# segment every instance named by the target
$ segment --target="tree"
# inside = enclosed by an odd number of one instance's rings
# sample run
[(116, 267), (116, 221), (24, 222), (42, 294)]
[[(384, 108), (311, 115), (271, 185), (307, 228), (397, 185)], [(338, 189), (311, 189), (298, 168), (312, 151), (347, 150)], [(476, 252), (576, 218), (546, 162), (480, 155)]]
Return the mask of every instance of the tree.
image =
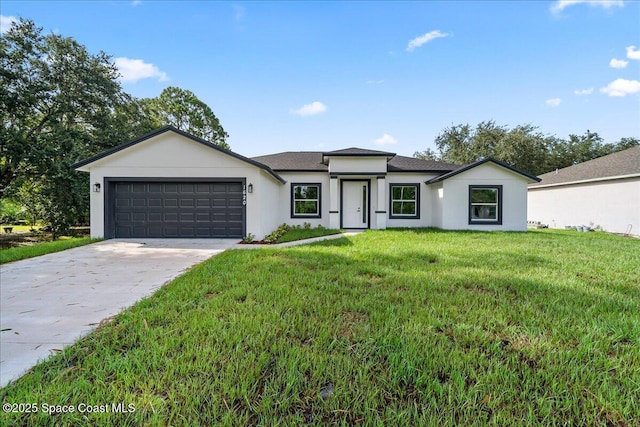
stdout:
[(203, 102), (191, 91), (175, 87), (168, 87), (162, 91), (159, 97), (143, 99), (142, 105), (147, 114), (158, 126), (170, 125), (227, 149), (231, 147), (225, 142), (228, 135), (224, 130), (219, 121), (209, 106)]
[(41, 204), (45, 206), (45, 219), (51, 226), (55, 234), (65, 231), (83, 217), (88, 210), (88, 176), (71, 171), (70, 164), (102, 150), (105, 145), (113, 145), (121, 140), (111, 140), (115, 112), (130, 100), (122, 91), (117, 79), (118, 72), (110, 57), (103, 52), (93, 55), (73, 39), (54, 34), (42, 35), (42, 29), (29, 20), (20, 19), (0, 38), (0, 116), (2, 123), (0, 130), (0, 196), (5, 197), (5, 193), (19, 195), (21, 186), (35, 186), (42, 197)]
[(603, 144), (603, 140), (597, 133), (587, 130), (584, 135), (570, 135), (567, 141), (554, 136), (542, 134), (537, 127), (531, 124), (519, 125), (512, 129), (496, 125), (494, 121), (483, 121), (473, 128), (468, 124), (453, 125), (444, 129), (434, 140), (439, 153), (429, 150), (415, 153), (413, 157), (440, 160), (460, 164), (468, 164), (489, 157), (497, 159), (529, 173), (539, 175), (557, 169), (569, 166), (629, 148), (640, 144), (640, 140), (636, 138), (622, 138), (619, 142), (612, 144)]
[(433, 150), (429, 148), (423, 151), (418, 151), (414, 152), (413, 157), (416, 158), (424, 160), (439, 160), (439, 157), (437, 153)]

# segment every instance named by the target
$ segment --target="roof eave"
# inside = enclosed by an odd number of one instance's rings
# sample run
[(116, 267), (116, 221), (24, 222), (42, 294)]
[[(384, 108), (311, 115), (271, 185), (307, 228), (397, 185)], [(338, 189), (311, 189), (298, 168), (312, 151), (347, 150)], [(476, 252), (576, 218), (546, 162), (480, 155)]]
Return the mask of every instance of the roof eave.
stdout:
[(226, 154), (264, 170), (271, 175), (278, 181), (283, 184), (287, 182), (268, 166), (224, 148), (210, 142), (169, 125), (155, 130), (140, 137), (124, 143), (98, 154), (71, 165), (71, 168), (84, 172), (89, 172), (90, 169), (85, 167), (93, 163), (132, 146), (169, 131), (172, 131), (184, 137)]
[(582, 184), (596, 182), (597, 182), (626, 179), (640, 177), (640, 173), (636, 173), (634, 174), (620, 175), (579, 180), (558, 182), (555, 183), (545, 184), (544, 183), (536, 185), (537, 184), (530, 184), (529, 188), (532, 189), (544, 188), (562, 186)]
[(490, 162), (507, 169), (512, 172), (523, 176), (531, 181), (536, 182), (540, 182), (541, 178), (527, 173), (498, 160), (491, 158), (487, 158), (482, 160), (481, 160), (459, 168), (432, 179), (424, 182), (426, 185), (437, 183), (484, 164)]

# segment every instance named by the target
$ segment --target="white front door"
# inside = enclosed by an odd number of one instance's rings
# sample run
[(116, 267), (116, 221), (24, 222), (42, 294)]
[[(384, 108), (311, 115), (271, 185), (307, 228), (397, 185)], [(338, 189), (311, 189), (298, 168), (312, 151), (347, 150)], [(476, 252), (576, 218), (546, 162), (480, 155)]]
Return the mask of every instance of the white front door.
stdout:
[(341, 216), (342, 214), (341, 228), (348, 229), (360, 229), (369, 228), (369, 181), (346, 181), (342, 180), (342, 187), (341, 198), (342, 203)]

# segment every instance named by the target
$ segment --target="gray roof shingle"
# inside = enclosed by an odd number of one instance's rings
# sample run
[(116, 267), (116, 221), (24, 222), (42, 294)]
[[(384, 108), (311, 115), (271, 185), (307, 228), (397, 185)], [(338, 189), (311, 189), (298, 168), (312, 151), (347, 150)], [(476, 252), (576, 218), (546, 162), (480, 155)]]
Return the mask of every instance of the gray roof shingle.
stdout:
[(328, 172), (328, 166), (322, 162), (327, 155), (354, 155), (359, 156), (374, 155), (392, 157), (388, 162), (387, 172), (422, 172), (445, 173), (459, 168), (460, 166), (442, 162), (395, 155), (380, 151), (351, 148), (344, 150), (339, 150), (331, 152), (313, 152), (309, 151), (295, 152), (285, 152), (268, 155), (253, 157), (252, 160), (263, 164), (275, 171), (309, 171)]
[(637, 146), (601, 157), (541, 175), (540, 174), (541, 182), (530, 185), (529, 187), (534, 187), (557, 184), (564, 184), (578, 181), (582, 181), (598, 179), (604, 179), (611, 177), (636, 174), (640, 174), (640, 146)]
[(290, 152), (292, 151), (254, 157), (251, 159), (266, 165), (274, 170), (285, 171), (311, 171), (328, 172), (328, 166), (323, 163), (323, 152), (309, 152), (305, 151), (299, 152)]
[(326, 156), (382, 156), (391, 157), (395, 156), (395, 153), (392, 153), (375, 150), (365, 149), (354, 147), (343, 149), (322, 153)]

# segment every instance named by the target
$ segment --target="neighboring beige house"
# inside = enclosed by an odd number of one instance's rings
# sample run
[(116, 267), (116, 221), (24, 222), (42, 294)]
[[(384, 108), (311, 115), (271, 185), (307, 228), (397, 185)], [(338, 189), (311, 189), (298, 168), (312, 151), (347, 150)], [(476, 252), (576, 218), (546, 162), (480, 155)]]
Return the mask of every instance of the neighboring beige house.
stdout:
[(625, 150), (545, 174), (540, 176), (542, 181), (528, 185), (528, 220), (543, 223), (552, 228), (564, 228), (570, 226), (588, 226), (594, 228), (599, 227), (608, 232), (640, 235), (640, 145)]
[(75, 164), (73, 168), (90, 174), (91, 236), (109, 238), (148, 237), (226, 237), (241, 238), (250, 233), (260, 239), (283, 223), (346, 229), (384, 229), (388, 227), (437, 227), (445, 229), (497, 230), (525, 231), (527, 227), (527, 185), (539, 179), (495, 160), (488, 159), (464, 166), (400, 156), (382, 151), (354, 148), (325, 152), (287, 152), (248, 158), (171, 127), (165, 127)]

